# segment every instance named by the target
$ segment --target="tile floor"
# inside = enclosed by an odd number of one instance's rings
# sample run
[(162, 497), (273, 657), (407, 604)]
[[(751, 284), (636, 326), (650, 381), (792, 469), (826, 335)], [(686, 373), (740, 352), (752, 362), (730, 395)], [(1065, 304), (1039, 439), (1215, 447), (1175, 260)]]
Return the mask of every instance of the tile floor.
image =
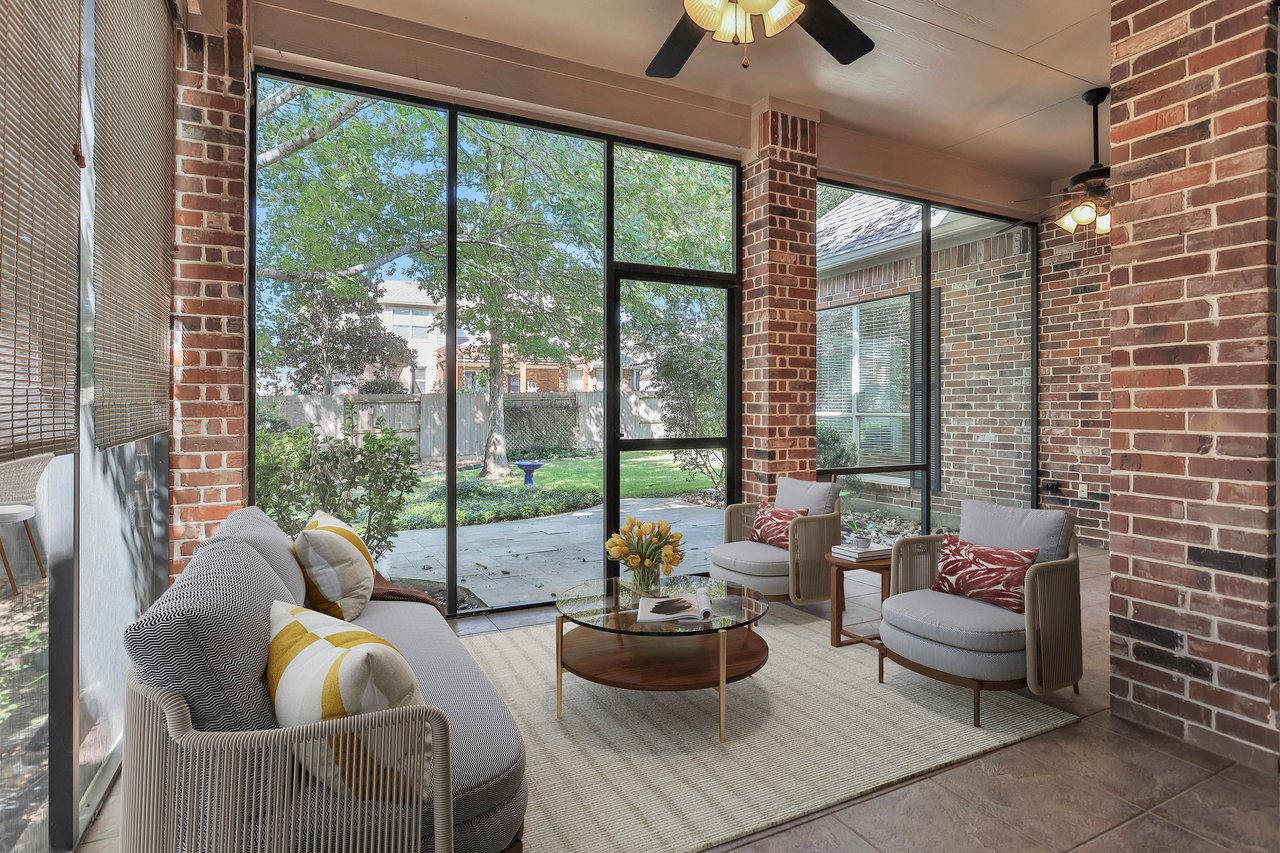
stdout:
[[(1108, 711), (1108, 555), (1091, 549), (1081, 559), (1085, 673), (1078, 696), (1066, 691), (1043, 699), (1082, 716), (1080, 722), (714, 849), (744, 853), (860, 853), (864, 851), (1035, 851), (1054, 850), (1109, 851), (1272, 851), (1280, 849), (1280, 776), (1269, 775), (1111, 717)], [(847, 578), (847, 623), (860, 634), (876, 630), (879, 612), (878, 575), (854, 572)], [(455, 620), (454, 629), (461, 635), (513, 629), (554, 621), (554, 609), (542, 608)], [(117, 850), (119, 797), (115, 791), (78, 851), (100, 853)], [(874, 654), (868, 646), (851, 646), (848, 654)], [(805, 608), (825, 617), (826, 605)]]

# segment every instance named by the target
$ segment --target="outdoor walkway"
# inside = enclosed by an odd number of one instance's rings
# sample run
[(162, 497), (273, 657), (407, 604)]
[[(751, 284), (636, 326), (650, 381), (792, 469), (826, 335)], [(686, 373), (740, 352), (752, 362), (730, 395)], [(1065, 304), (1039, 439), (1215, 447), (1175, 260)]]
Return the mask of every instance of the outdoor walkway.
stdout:
[[(490, 607), (545, 601), (575, 584), (601, 577), (604, 534), (602, 526), (603, 505), (574, 512), (539, 518), (460, 527), (458, 531), (459, 584)], [(622, 517), (633, 516), (648, 521), (664, 518), (685, 535), (686, 558), (680, 569), (683, 574), (707, 571), (706, 552), (723, 540), (723, 511), (688, 503), (678, 498), (639, 498), (621, 500)], [(396, 536), (394, 549), (380, 561), (380, 568), (391, 578), (445, 582), (445, 529), (405, 531)]]

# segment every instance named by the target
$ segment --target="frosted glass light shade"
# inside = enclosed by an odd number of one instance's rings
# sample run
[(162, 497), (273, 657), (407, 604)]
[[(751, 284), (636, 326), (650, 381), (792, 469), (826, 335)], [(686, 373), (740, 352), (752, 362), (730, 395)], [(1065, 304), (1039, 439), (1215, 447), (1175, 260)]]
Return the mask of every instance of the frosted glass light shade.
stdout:
[(771, 38), (779, 34), (800, 17), (807, 7), (799, 0), (778, 0), (762, 15), (764, 23), (766, 37)]
[(1068, 233), (1073, 234), (1079, 226), (1072, 215), (1072, 211), (1069, 210), (1056, 221), (1057, 225)]
[(1096, 205), (1092, 200), (1084, 200), (1073, 209), (1070, 214), (1073, 220), (1081, 225), (1088, 225), (1098, 217)]
[(754, 15), (762, 15), (769, 11), (772, 7), (778, 3), (778, 0), (738, 0), (738, 4), (746, 13)]
[(731, 4), (728, 0), (684, 0), (684, 8), (686, 13), (699, 27), (712, 32), (718, 30)]
[(722, 18), (719, 28), (714, 32), (713, 37), (715, 41), (727, 43), (735, 43), (735, 36), (738, 44), (750, 44), (754, 42), (754, 37), (751, 16), (741, 9), (738, 3), (728, 3), (728, 8)]
[(1108, 211), (1098, 215), (1094, 223), (1097, 235), (1106, 235), (1110, 233), (1112, 229), (1111, 222), (1111, 213)]

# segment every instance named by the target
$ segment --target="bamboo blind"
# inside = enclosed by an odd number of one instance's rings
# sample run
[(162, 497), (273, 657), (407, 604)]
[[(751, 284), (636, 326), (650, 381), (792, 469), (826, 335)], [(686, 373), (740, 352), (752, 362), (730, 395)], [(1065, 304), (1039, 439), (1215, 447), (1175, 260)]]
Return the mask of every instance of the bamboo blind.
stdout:
[(174, 234), (174, 34), (167, 0), (98, 0), (95, 4), (95, 224), (93, 258), (94, 316), (94, 439), (99, 448), (112, 447), (169, 430), (170, 369), (169, 344)]
[(0, 0), (0, 461), (75, 449), (77, 434), (78, 255), (80, 175), (74, 152), (80, 133), (79, 102), (80, 4), (77, 0)]

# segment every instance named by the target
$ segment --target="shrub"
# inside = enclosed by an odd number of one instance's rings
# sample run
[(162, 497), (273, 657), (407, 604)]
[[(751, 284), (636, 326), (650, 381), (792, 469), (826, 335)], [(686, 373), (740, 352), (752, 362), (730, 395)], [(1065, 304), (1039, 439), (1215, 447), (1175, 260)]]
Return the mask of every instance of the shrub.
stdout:
[[(459, 525), (472, 525), (540, 517), (583, 509), (600, 504), (603, 498), (599, 489), (593, 486), (525, 486), (520, 476), (501, 481), (484, 480), (474, 476), (459, 476), (457, 487)], [(441, 482), (425, 488), (415, 495), (400, 514), (399, 525), (402, 529), (421, 529), (444, 527), (446, 522), (446, 485)]]
[(360, 534), (375, 560), (383, 555), (400, 528), (399, 521), (402, 509), (420, 482), (412, 463), (413, 440), (399, 436), (378, 419), (375, 432), (369, 433), (358, 444), (352, 420), (345, 420), (341, 437), (320, 436), (313, 425), (276, 434), (258, 429), (255, 480), (257, 505), (291, 535), (300, 531), (314, 511), (321, 508), (352, 524)]
[(368, 380), (358, 385), (358, 393), (370, 395), (405, 395), (409, 393), (405, 386), (397, 380), (384, 378)]
[(840, 430), (828, 423), (818, 422), (816, 434), (816, 456), (818, 469), (835, 469), (856, 467), (858, 460), (858, 450), (852, 439), (846, 437)]

